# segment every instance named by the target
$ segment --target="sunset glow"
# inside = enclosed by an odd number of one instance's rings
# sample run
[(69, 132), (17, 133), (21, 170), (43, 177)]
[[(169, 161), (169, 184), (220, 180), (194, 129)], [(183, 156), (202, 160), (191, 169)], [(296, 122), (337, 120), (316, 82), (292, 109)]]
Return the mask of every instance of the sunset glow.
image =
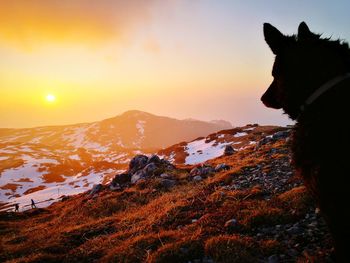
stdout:
[(46, 99), (47, 101), (52, 103), (53, 102), (57, 99), (56, 98), (53, 94), (48, 94), (46, 97)]
[[(267, 21), (277, 25), (283, 32), (293, 34), (299, 22), (305, 20), (313, 31), (350, 40), (349, 30), (344, 26), (350, 23), (348, 14), (344, 13), (348, 5), (346, 1), (339, 1), (336, 6), (328, 5), (327, 14), (315, 11), (315, 3), (321, 10), (326, 5), (313, 0), (303, 6), (293, 3), (287, 5), (274, 1), (269, 5), (260, 1), (195, 1), (106, 1), (75, 1), (15, 0), (1, 2), (0, 7), (0, 95), (2, 99), (0, 109), (0, 127), (27, 127), (93, 121), (114, 116), (131, 109), (135, 109), (177, 118), (222, 119), (230, 121), (235, 125), (243, 125), (247, 123), (276, 124), (284, 125), (291, 122), (280, 112), (265, 108), (260, 101), (260, 96), (272, 80), (270, 74), (273, 57), (263, 39), (262, 24)], [(53, 87), (63, 100), (49, 111), (39, 106), (38, 99), (47, 96), (47, 87)], [(52, 103), (55, 99), (53, 95), (45, 100)], [(337, 22), (332, 17), (336, 14)]]

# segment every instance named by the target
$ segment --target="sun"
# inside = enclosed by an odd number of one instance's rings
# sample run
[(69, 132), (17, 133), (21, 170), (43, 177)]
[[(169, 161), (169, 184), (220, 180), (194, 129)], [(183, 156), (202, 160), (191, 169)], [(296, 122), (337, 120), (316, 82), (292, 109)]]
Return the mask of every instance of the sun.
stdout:
[(46, 101), (50, 102), (54, 102), (56, 99), (55, 95), (51, 94), (47, 94), (49, 95), (46, 95)]

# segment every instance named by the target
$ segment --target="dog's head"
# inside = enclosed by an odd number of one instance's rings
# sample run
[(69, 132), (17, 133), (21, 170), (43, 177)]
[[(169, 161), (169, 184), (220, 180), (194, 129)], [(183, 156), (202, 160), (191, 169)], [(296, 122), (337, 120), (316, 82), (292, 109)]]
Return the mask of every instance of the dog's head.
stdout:
[(311, 94), (315, 90), (321, 85), (330, 79), (349, 70), (350, 61), (350, 57), (347, 45), (338, 41), (331, 41), (328, 39), (320, 39), (319, 35), (312, 33), (303, 21), (299, 26), (298, 31), (298, 35), (288, 36), (283, 35), (278, 29), (267, 23), (264, 24), (264, 34), (265, 40), (273, 52), (276, 56), (272, 71), (272, 75), (274, 79), (270, 86), (264, 94), (261, 99), (265, 106), (276, 109), (283, 109), (286, 114), (292, 119), (296, 119), (300, 112), (300, 107)]

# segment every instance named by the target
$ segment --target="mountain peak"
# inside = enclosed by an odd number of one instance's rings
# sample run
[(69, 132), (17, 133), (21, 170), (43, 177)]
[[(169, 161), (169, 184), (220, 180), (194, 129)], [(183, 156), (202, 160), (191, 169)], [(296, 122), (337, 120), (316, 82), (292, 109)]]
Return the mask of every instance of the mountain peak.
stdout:
[(222, 126), (223, 127), (226, 129), (233, 128), (232, 124), (230, 122), (223, 120), (213, 120), (209, 122), (211, 123)]
[(125, 112), (118, 116), (132, 117), (147, 116), (154, 116), (154, 115), (149, 113), (138, 110), (129, 110)]

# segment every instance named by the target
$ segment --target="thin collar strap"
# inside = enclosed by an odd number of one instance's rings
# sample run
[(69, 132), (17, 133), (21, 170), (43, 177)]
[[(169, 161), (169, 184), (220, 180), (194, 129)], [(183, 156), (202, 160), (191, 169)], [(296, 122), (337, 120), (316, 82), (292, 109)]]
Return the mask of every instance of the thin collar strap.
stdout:
[(303, 111), (304, 111), (307, 106), (311, 104), (316, 100), (323, 94), (330, 89), (339, 83), (348, 78), (350, 78), (350, 73), (346, 73), (346, 74), (338, 76), (328, 81), (318, 88), (314, 93), (310, 95), (303, 105), (300, 106), (300, 110)]

